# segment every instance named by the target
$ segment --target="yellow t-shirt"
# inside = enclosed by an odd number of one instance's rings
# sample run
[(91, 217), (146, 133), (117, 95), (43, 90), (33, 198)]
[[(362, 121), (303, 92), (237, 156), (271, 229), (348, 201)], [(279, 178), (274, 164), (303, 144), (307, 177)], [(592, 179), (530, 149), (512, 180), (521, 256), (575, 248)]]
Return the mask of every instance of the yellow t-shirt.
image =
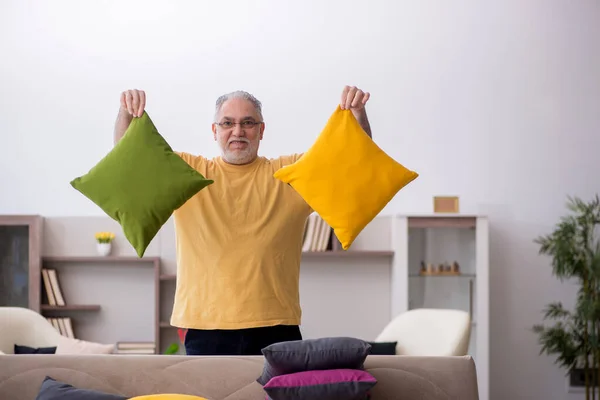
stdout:
[(312, 210), (292, 187), (272, 177), (276, 170), (297, 160), (298, 154), (271, 159), (259, 157), (250, 164), (240, 166), (228, 164), (219, 157), (210, 159), (185, 153), (178, 153), (189, 165), (214, 182), (188, 201), (174, 213), (176, 236), (177, 282), (171, 324), (178, 327), (196, 329), (238, 329), (278, 325), (299, 325), (301, 318), (299, 294), (299, 275), (304, 225)]

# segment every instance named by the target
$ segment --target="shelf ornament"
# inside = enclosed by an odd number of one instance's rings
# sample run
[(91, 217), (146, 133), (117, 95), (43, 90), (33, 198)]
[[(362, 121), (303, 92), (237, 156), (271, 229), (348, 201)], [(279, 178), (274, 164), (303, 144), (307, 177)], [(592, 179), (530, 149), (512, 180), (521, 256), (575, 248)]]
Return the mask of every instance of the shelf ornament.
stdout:
[(97, 251), (100, 256), (107, 256), (110, 254), (112, 247), (112, 242), (115, 238), (115, 234), (111, 232), (98, 232), (94, 235), (97, 242)]

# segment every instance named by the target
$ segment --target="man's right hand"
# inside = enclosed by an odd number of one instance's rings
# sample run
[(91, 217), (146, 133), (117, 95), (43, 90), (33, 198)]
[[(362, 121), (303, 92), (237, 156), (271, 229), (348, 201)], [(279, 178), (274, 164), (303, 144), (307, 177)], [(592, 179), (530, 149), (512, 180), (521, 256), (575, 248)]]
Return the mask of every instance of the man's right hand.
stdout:
[(120, 102), (122, 111), (126, 111), (130, 116), (135, 117), (140, 117), (143, 115), (146, 103), (146, 93), (142, 90), (132, 89), (134, 90), (127, 90), (121, 93)]
[(143, 115), (146, 103), (146, 98), (145, 91), (134, 89), (132, 90), (127, 90), (121, 93), (120, 100), (120, 107), (115, 125), (114, 134), (114, 144), (116, 145), (124, 135), (134, 117), (140, 117)]

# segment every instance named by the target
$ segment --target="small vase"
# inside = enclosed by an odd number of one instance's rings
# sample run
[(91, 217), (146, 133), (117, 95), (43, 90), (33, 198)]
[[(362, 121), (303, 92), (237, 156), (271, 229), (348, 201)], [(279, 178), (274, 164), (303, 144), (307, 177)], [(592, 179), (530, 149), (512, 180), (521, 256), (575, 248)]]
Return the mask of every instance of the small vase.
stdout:
[(111, 248), (111, 243), (97, 243), (97, 251), (100, 256), (107, 256), (110, 254)]

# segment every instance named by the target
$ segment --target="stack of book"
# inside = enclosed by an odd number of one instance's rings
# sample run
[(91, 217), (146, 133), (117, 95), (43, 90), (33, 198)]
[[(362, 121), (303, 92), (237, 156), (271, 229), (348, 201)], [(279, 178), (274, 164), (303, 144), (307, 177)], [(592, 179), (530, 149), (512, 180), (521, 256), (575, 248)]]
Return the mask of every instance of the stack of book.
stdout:
[(46, 298), (49, 305), (54, 306), (65, 306), (66, 304), (58, 279), (57, 272), (55, 269), (42, 268), (42, 275)]
[(116, 354), (155, 354), (156, 346), (154, 342), (117, 342), (116, 347)]
[(71, 338), (75, 338), (72, 322), (70, 317), (47, 317), (47, 319), (61, 335)]
[(333, 229), (325, 222), (321, 216), (316, 213), (312, 213), (307, 219), (305, 225), (302, 252), (320, 252), (332, 250), (336, 250), (335, 241), (337, 239), (333, 234)]

